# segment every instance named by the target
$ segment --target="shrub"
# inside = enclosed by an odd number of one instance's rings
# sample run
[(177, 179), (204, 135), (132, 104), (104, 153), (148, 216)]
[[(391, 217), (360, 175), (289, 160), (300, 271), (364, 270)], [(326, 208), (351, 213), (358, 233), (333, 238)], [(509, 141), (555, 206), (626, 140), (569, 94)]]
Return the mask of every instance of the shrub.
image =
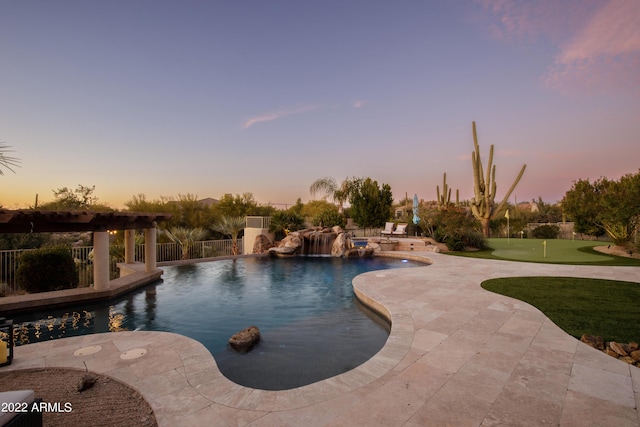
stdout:
[(458, 236), (451, 236), (446, 239), (445, 244), (446, 242), (447, 248), (451, 251), (464, 251), (465, 247), (464, 243), (460, 237)]
[(463, 251), (468, 248), (481, 249), (485, 249), (485, 240), (481, 233), (471, 230), (465, 230), (460, 232), (456, 232), (446, 238), (445, 241), (449, 250), (454, 251)]
[(432, 236), (437, 242), (446, 244), (450, 251), (462, 251), (468, 248), (483, 249), (485, 246), (485, 241), (481, 233), (477, 232), (477, 221), (472, 217), (465, 210), (451, 208), (446, 210), (440, 210), (432, 213), (429, 218), (429, 223), (432, 228)]
[(340, 214), (337, 209), (326, 209), (321, 211), (317, 216), (313, 218), (312, 223), (315, 226), (328, 227), (339, 226), (344, 229), (346, 223), (344, 215)]
[(54, 247), (52, 248), (43, 248), (23, 253), (20, 258), (19, 262), (19, 266), (16, 273), (16, 280), (18, 285), (27, 292), (34, 293), (73, 288), (77, 287), (79, 281), (74, 260), (69, 249), (64, 247)]
[(481, 250), (486, 247), (486, 242), (482, 233), (475, 231), (470, 230), (465, 233), (464, 237), (465, 247), (475, 248)]
[(432, 238), (437, 242), (439, 243), (443, 243), (447, 240), (448, 236), (445, 232), (444, 228), (436, 228), (433, 232)]
[(553, 239), (557, 238), (560, 231), (560, 228), (556, 225), (544, 224), (546, 225), (541, 225), (532, 230), (531, 234), (533, 238), (542, 239)]
[(276, 211), (271, 217), (270, 227), (269, 231), (274, 233), (276, 241), (280, 240), (286, 236), (287, 232), (300, 230), (304, 228), (304, 218), (301, 216), (292, 212), (284, 211)]

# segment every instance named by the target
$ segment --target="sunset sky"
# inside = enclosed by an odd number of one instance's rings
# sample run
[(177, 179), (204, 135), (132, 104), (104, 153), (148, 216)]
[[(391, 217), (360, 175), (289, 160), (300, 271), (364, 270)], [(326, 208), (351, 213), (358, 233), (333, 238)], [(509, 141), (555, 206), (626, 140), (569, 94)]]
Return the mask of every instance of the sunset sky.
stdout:
[(370, 177), (391, 186), (396, 201), (408, 194), (432, 201), (446, 171), (449, 185), (466, 200), (474, 195), (470, 156), (473, 149), (471, 122), (476, 121), (481, 151), (486, 165), (490, 144), (494, 144), (499, 199), (503, 196), (524, 163), (528, 167), (514, 195), (519, 202), (540, 197), (547, 202), (558, 202), (576, 179), (616, 178), (640, 169), (640, 0), (344, 1), (103, 1), (4, 1), (0, 13), (0, 141), (10, 146), (22, 165), (0, 176), (0, 203), (6, 208), (27, 208), (38, 194), (41, 202), (52, 201), (54, 188), (95, 185), (99, 201), (117, 208), (141, 192), (149, 199), (191, 193), (201, 198), (251, 192), (259, 203), (279, 205), (310, 200), (309, 187), (316, 178)]

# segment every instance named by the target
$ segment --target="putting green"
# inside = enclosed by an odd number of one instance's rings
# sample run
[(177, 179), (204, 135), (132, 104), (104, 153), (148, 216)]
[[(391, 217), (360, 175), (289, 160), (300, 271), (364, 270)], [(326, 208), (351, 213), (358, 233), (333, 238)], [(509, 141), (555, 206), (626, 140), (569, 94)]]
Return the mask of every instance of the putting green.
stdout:
[(614, 258), (605, 254), (596, 254), (583, 252), (578, 250), (579, 248), (601, 246), (607, 244), (605, 242), (573, 240), (547, 239), (548, 240), (537, 239), (517, 239), (491, 238), (487, 240), (488, 244), (493, 250), (492, 254), (499, 258), (522, 261), (541, 262), (582, 263), (599, 262)]

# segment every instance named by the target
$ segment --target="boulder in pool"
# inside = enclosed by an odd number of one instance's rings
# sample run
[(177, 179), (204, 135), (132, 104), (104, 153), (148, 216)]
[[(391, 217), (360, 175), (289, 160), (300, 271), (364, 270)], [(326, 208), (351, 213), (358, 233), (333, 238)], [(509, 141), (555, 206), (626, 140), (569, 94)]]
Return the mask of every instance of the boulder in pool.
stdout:
[(253, 347), (260, 339), (260, 332), (258, 327), (254, 326), (251, 326), (235, 334), (229, 339), (229, 343), (231, 347), (235, 350), (239, 352), (246, 352), (250, 351)]

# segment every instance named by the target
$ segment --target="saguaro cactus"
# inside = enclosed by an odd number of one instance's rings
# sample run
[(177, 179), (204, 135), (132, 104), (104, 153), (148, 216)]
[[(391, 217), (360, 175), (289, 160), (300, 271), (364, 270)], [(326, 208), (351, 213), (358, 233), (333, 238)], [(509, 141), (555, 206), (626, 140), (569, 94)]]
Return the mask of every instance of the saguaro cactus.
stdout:
[(495, 179), (495, 174), (496, 168), (493, 164), (493, 156), (494, 146), (490, 145), (489, 158), (485, 177), (478, 143), (475, 122), (472, 122), (474, 145), (474, 152), (472, 152), (472, 161), (474, 184), (474, 196), (471, 200), (471, 212), (481, 223), (483, 235), (488, 238), (490, 234), (490, 220), (495, 218), (502, 209), (524, 173), (527, 164), (523, 165), (517, 177), (504, 197), (497, 207), (494, 204), (497, 186)]
[(437, 192), (437, 201), (439, 209), (446, 209), (450, 203), (451, 193), (451, 189), (448, 189), (448, 186), (446, 182), (446, 173), (444, 173), (443, 178), (443, 191), (440, 195), (440, 188), (438, 185), (436, 186)]
[[(437, 199), (438, 209), (445, 210), (450, 206), (451, 202), (451, 190), (448, 186), (446, 179), (446, 172), (443, 175), (443, 191), (441, 195), (439, 185), (436, 186), (437, 194)], [(456, 207), (459, 203), (459, 191), (460, 190), (456, 189)]]

